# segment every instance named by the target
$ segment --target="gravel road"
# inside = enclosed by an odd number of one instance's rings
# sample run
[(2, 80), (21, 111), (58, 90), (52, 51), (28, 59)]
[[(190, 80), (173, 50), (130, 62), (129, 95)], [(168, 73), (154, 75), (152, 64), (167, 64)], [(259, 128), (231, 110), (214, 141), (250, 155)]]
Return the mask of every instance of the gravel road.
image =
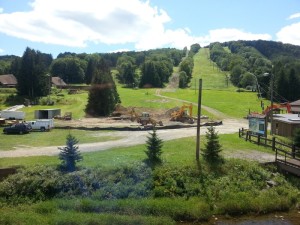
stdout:
[[(78, 145), (81, 152), (86, 152), (101, 151), (119, 147), (123, 147), (132, 146), (140, 144), (144, 144), (148, 135), (149, 135), (149, 131), (117, 131), (113, 132), (115, 136), (123, 137), (121, 139), (117, 140), (103, 142), (80, 144)], [(45, 155), (49, 156), (58, 155), (59, 151), (58, 146), (51, 146), (49, 147), (39, 147), (25, 148), (7, 151), (0, 151), (0, 157), (21, 157), (32, 156)], [(157, 130), (157, 133), (160, 138), (164, 140), (169, 140), (181, 138), (186, 137), (196, 136), (196, 128), (195, 127), (191, 128), (171, 129), (161, 130)], [(247, 127), (247, 120), (223, 119), (223, 125), (216, 126), (216, 130), (220, 134), (225, 134), (234, 133), (238, 132), (238, 129), (242, 127)], [(207, 131), (207, 127), (201, 127), (200, 131), (202, 135)]]

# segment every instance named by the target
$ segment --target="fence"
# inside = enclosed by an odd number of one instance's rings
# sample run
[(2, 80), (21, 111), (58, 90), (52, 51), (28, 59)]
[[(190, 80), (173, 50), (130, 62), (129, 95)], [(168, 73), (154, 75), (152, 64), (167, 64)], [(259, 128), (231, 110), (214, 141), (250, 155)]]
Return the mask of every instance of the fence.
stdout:
[(255, 134), (251, 132), (248, 130), (241, 128), (243, 129), (239, 129), (239, 138), (243, 138), (247, 141), (260, 145), (268, 147), (271, 147), (272, 149), (275, 153), (275, 161), (278, 162), (291, 166), (296, 167), (300, 170), (300, 148), (292, 144), (292, 145), (287, 144), (276, 140), (276, 137), (273, 137), (270, 139), (261, 135)]

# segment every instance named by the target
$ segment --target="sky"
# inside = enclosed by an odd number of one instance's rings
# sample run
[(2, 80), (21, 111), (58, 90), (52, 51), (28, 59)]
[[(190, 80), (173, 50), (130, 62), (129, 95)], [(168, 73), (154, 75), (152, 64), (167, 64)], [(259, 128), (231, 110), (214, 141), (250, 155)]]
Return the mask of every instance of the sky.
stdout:
[(213, 42), (221, 42), (237, 40), (269, 40), (300, 45), (300, 0), (0, 0), (0, 55), (13, 55), (22, 56), (27, 47), (49, 54), (56, 58), (59, 53), (67, 52), (82, 53), (102, 53), (124, 51), (139, 51), (158, 48), (175, 48), (182, 49), (196, 43), (203, 47)]

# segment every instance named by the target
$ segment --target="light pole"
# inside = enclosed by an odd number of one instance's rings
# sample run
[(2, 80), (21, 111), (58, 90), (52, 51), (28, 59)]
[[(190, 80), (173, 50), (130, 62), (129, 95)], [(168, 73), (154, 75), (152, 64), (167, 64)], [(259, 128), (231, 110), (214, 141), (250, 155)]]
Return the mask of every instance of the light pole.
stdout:
[(256, 83), (257, 88), (260, 100), (262, 98), (259, 85), (258, 80), (256, 75), (250, 72), (248, 73), (251, 74), (253, 76), (254, 76)]
[(262, 75), (267, 76), (271, 76), (271, 85), (270, 90), (271, 94), (270, 92), (271, 97), (270, 95), (271, 101), (271, 112), (270, 110), (271, 114), (270, 117), (271, 127), (270, 134), (273, 135), (273, 95), (274, 89), (273, 91), (274, 87), (274, 75), (269, 73), (265, 73)]

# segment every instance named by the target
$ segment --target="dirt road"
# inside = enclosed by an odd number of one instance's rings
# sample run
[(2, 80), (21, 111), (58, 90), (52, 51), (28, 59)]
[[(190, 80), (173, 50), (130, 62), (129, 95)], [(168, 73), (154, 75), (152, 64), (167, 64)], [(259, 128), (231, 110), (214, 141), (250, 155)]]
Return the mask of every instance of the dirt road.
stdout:
[[(111, 135), (122, 137), (121, 139), (112, 141), (93, 143), (79, 144), (79, 148), (81, 152), (86, 152), (101, 151), (110, 149), (120, 147), (132, 146), (140, 144), (144, 144), (149, 133), (148, 131), (117, 131), (115, 132), (111, 132)], [(59, 153), (58, 146), (51, 146), (49, 147), (39, 147), (25, 148), (7, 151), (0, 151), (0, 157), (17, 157), (45, 155), (51, 156), (52, 155), (56, 155)], [(163, 130), (158, 130), (157, 133), (160, 138), (164, 140), (169, 140), (181, 138), (186, 137), (196, 136), (196, 127), (192, 128), (171, 129)], [(247, 126), (247, 120), (241, 120), (225, 119), (222, 126), (216, 126), (216, 130), (220, 134), (237, 133), (239, 128)], [(205, 134), (208, 128), (204, 127), (200, 127), (201, 134)]]

